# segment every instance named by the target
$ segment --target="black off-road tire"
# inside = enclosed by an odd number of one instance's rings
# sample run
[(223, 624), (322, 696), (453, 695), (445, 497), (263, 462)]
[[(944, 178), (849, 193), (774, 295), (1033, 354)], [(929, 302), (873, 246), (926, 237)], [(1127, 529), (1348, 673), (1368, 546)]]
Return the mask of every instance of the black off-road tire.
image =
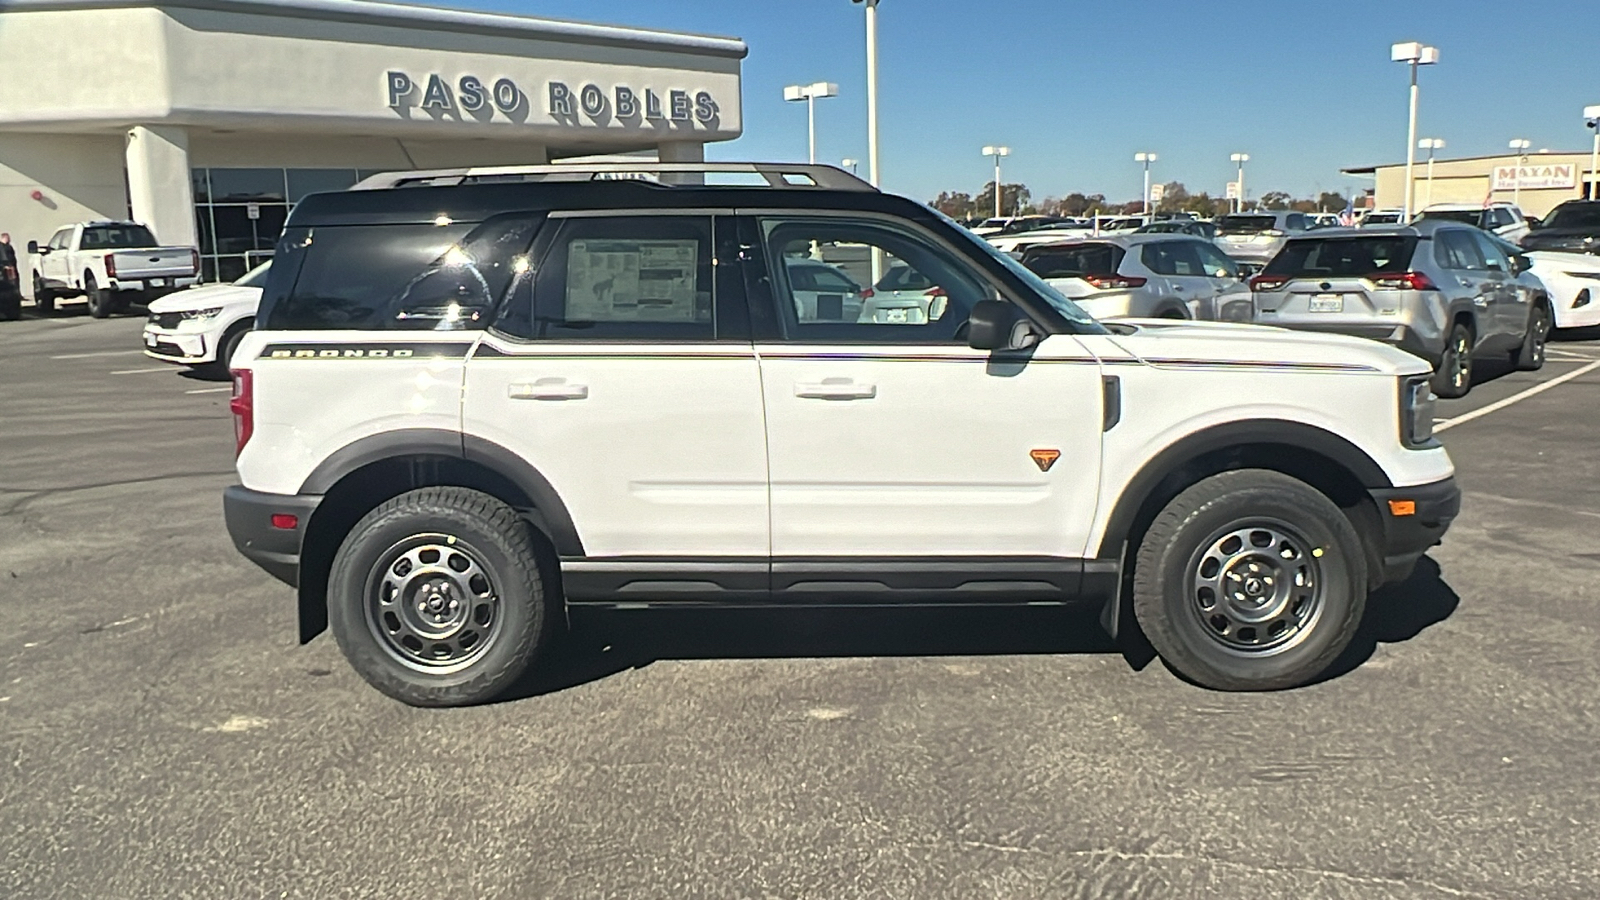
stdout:
[(94, 318), (101, 319), (109, 317), (115, 309), (115, 300), (109, 291), (100, 290), (93, 275), (87, 272), (84, 277), (83, 288), (89, 314)]
[(1444, 350), (1431, 383), (1432, 390), (1438, 397), (1450, 399), (1463, 397), (1470, 391), (1472, 384), (1472, 357), (1473, 335), (1469, 326), (1463, 322), (1455, 322), (1448, 334)]
[[(1209, 688), (1232, 691), (1277, 690), (1303, 685), (1321, 676), (1348, 646), (1360, 624), (1367, 598), (1367, 567), (1363, 544), (1347, 517), (1321, 492), (1299, 480), (1269, 470), (1240, 470), (1209, 477), (1179, 494), (1155, 517), (1139, 547), (1133, 581), (1133, 610), (1139, 626), (1167, 665), (1180, 675)], [(1260, 588), (1260, 579), (1248, 573), (1258, 562), (1270, 570), (1274, 556), (1295, 576), (1286, 578), (1282, 571), (1267, 583), (1285, 586), (1284, 601), (1282, 615), (1255, 627), (1237, 628), (1232, 597), (1211, 596), (1211, 608), (1205, 606), (1202, 572), (1224, 584), (1239, 583), (1238, 600), (1247, 603), (1242, 583), (1227, 580), (1242, 572)], [(1235, 534), (1245, 534), (1236, 563), (1209, 569)], [(1257, 543), (1259, 536), (1275, 536), (1287, 543)], [(1281, 621), (1286, 623), (1278, 637), (1267, 636)], [(1216, 623), (1219, 617), (1232, 629), (1231, 637)], [(1313, 590), (1296, 587), (1302, 575)]]
[(1529, 315), (1528, 328), (1521, 346), (1511, 354), (1511, 362), (1517, 370), (1532, 371), (1542, 368), (1546, 357), (1546, 343), (1552, 328), (1552, 319), (1548, 304), (1537, 300)]
[[(484, 703), (502, 694), (529, 670), (561, 618), (554, 607), (561, 602), (546, 589), (529, 526), (509, 506), (486, 494), (460, 487), (432, 487), (409, 491), (378, 506), (352, 528), (335, 556), (328, 583), (328, 620), (340, 648), (355, 670), (379, 691), (412, 706), (447, 707)], [(421, 662), (403, 646), (406, 626), (393, 615), (400, 607), (379, 603), (406, 553), (417, 553), (416, 543), (461, 551), (488, 579), (493, 597), (492, 633), (487, 630), (451, 670)], [(411, 608), (423, 594), (396, 592), (397, 602)], [(430, 589), (420, 576), (407, 583), (425, 593)], [(455, 568), (456, 556), (437, 563)], [(428, 569), (406, 566), (408, 575)], [(397, 547), (412, 547), (396, 558)]]
[(34, 279), (34, 300), (37, 311), (42, 314), (54, 312), (55, 297), (53, 292), (43, 286), (42, 278), (35, 272)]

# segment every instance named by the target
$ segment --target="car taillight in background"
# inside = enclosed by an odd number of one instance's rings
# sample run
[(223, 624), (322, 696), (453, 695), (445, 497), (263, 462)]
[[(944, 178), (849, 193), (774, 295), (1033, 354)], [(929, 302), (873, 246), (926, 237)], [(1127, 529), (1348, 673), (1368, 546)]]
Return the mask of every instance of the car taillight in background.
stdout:
[(861, 290), (859, 295), (862, 300), (869, 299), (875, 296), (875, 292), (873, 288), (868, 287)]
[(248, 369), (232, 369), (233, 390), (230, 402), (230, 410), (234, 418), (236, 442), (236, 455), (241, 451), (253, 435), (253, 372)]
[(1280, 290), (1290, 281), (1289, 277), (1278, 275), (1257, 275), (1249, 280), (1249, 285), (1252, 291), (1259, 292), (1268, 292)]
[(194, 249), (191, 249), (191, 269), (193, 273), (198, 273), (200, 269), (200, 261), (198, 251)]
[(1142, 287), (1147, 283), (1147, 278), (1131, 276), (1090, 274), (1082, 276), (1084, 281), (1099, 289), (1126, 289)]
[(1406, 272), (1402, 273), (1377, 273), (1368, 277), (1375, 288), (1383, 290), (1411, 290), (1424, 291), (1437, 290), (1437, 287), (1426, 274), (1419, 272)]
[(115, 254), (106, 254), (103, 259), (104, 263), (104, 267), (108, 278), (113, 278), (117, 277), (115, 258)]

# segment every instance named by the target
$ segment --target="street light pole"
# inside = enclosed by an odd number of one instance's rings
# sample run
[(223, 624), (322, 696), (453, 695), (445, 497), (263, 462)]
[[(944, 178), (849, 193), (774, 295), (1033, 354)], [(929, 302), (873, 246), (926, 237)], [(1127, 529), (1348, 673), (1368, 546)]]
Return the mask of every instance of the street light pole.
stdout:
[(1237, 164), (1236, 196), (1234, 203), (1234, 213), (1241, 212), (1244, 199), (1244, 165), (1250, 158), (1247, 153), (1233, 153), (1229, 159)]
[(1428, 150), (1427, 171), (1426, 179), (1427, 189), (1427, 197), (1425, 206), (1431, 205), (1432, 187), (1434, 172), (1434, 151), (1445, 147), (1445, 141), (1437, 138), (1424, 138), (1417, 143), (1419, 148)]
[(1391, 60), (1409, 64), (1410, 72), (1409, 107), (1406, 168), (1402, 222), (1409, 222), (1414, 204), (1414, 171), (1419, 90), (1418, 85), (1418, 66), (1438, 63), (1438, 49), (1418, 42), (1407, 42), (1391, 45)]
[(826, 82), (817, 82), (807, 85), (789, 85), (784, 88), (784, 96), (787, 101), (806, 101), (808, 109), (808, 129), (809, 163), (816, 164), (816, 154), (815, 99), (838, 96), (838, 84)]
[(1002, 196), (1003, 192), (1001, 177), (1001, 158), (1009, 155), (1010, 151), (1008, 146), (985, 146), (982, 151), (984, 155), (993, 157), (994, 163), (995, 218), (1000, 218), (1002, 214)]
[(858, 160), (851, 158), (841, 159), (841, 165), (849, 170), (852, 174), (856, 174), (858, 164)]
[(1600, 200), (1600, 105), (1585, 107), (1584, 112), (1587, 126), (1594, 132), (1593, 145), (1591, 155), (1590, 175), (1587, 196), (1589, 200)]
[(869, 180), (873, 186), (880, 186), (878, 129), (877, 26), (877, 7), (880, 0), (854, 0), (865, 3), (867, 53), (867, 61)]
[(1157, 154), (1152, 152), (1139, 152), (1134, 155), (1135, 161), (1143, 164), (1143, 214), (1148, 218), (1151, 214), (1151, 195), (1150, 164), (1158, 159)]
[(1521, 167), (1526, 161), (1525, 151), (1531, 146), (1531, 141), (1527, 139), (1513, 139), (1508, 143), (1508, 147), (1519, 152), (1514, 170), (1513, 191), (1513, 204), (1520, 208), (1520, 193)]

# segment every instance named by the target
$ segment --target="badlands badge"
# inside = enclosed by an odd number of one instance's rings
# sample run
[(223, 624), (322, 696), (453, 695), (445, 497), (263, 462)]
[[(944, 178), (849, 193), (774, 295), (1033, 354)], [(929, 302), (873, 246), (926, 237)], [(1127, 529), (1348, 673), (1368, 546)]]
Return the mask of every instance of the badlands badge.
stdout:
[(1035, 449), (1030, 451), (1030, 456), (1042, 472), (1048, 472), (1061, 455), (1061, 451), (1057, 449)]

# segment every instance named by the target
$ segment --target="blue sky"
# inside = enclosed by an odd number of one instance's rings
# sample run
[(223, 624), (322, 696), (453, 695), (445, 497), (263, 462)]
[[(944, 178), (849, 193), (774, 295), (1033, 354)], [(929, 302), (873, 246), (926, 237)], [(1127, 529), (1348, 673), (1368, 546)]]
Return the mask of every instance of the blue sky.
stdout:
[[(1592, 140), (1580, 117), (1583, 106), (1600, 104), (1600, 29), (1595, 0), (1318, 0), (1153, 0), (1109, 3), (1090, 0), (882, 0), (880, 8), (880, 156), (885, 188), (926, 201), (945, 188), (976, 193), (993, 175), (981, 147), (995, 142), (1012, 147), (1004, 179), (1026, 183), (1036, 197), (1079, 191), (1130, 200), (1140, 195), (1142, 174), (1132, 155), (1141, 149), (1159, 153), (1152, 177), (1219, 194), (1233, 174), (1230, 153), (1249, 152), (1246, 183), (1251, 197), (1275, 188), (1299, 195), (1371, 184), (1340, 175), (1340, 167), (1404, 159), (1407, 77), (1404, 66), (1388, 61), (1390, 43), (1416, 39), (1441, 48), (1441, 64), (1423, 69), (1419, 135), (1446, 139), (1445, 156), (1499, 154), (1511, 138), (1528, 137), (1535, 149), (1586, 150)], [(781, 100), (783, 85), (827, 80), (839, 83), (842, 96), (817, 102), (820, 161), (866, 156), (864, 26), (862, 6), (840, 0), (444, 0), (459, 6), (539, 16), (730, 35), (743, 38), (751, 49), (743, 70), (744, 137), (711, 151), (719, 159), (803, 160), (806, 153), (805, 105)]]

